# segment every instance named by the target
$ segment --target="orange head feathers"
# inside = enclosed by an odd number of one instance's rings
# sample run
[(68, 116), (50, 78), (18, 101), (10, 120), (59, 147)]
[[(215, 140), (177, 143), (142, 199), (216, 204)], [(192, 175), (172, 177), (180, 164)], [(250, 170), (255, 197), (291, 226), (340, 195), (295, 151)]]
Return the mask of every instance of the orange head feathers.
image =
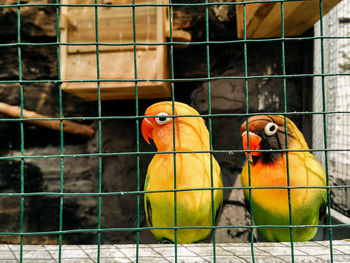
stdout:
[[(158, 151), (173, 151), (173, 140), (174, 122), (175, 124), (175, 145), (176, 150), (184, 150), (188, 149), (195, 150), (209, 150), (209, 134), (204, 121), (196, 110), (186, 104), (178, 102), (174, 102), (174, 114), (173, 112), (172, 101), (163, 101), (152, 105), (146, 109), (144, 118), (141, 125), (141, 131), (144, 139), (149, 143), (149, 139), (153, 140), (157, 147)], [(179, 117), (168, 117), (171, 116), (175, 116), (179, 114)], [(191, 115), (188, 117), (185, 115)]]
[[(270, 163), (282, 156), (285, 152), (260, 152), (257, 150), (282, 150), (286, 149), (286, 134), (284, 122), (284, 117), (281, 115), (261, 115), (248, 118), (249, 136), (249, 150), (256, 150), (250, 153), (250, 161), (253, 162), (260, 158), (263, 163)], [(287, 123), (287, 127), (288, 149), (309, 149), (302, 134), (290, 119), (286, 118)], [(241, 131), (243, 146), (244, 150), (248, 150), (248, 143), (247, 122), (244, 122), (241, 126), (240, 131)], [(248, 153), (246, 153), (247, 157)]]

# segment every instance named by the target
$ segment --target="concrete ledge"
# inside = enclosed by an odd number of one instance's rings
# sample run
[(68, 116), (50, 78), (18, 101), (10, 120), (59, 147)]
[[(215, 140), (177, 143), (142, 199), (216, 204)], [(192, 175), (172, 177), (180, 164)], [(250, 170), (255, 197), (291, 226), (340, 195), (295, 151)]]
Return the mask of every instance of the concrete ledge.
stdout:
[[(304, 242), (294, 243), (294, 262), (312, 263), (313, 262), (331, 262), (329, 241), (318, 241), (314, 242)], [(292, 262), (290, 243), (253, 243), (255, 262), (259, 263), (264, 262)], [(252, 262), (251, 244), (247, 243), (218, 243), (216, 246), (216, 262)], [(177, 262), (185, 263), (200, 262), (214, 262), (213, 251), (213, 244), (188, 244), (188, 245), (177, 245)], [(138, 262), (146, 263), (161, 262), (175, 262), (175, 245), (150, 244), (152, 245), (139, 244)], [(66, 263), (93, 263), (98, 262), (97, 259), (98, 250), (97, 245), (63, 245), (61, 248), (61, 262)], [(59, 262), (59, 246), (55, 245), (23, 245), (22, 262), (49, 263), (54, 263)], [(136, 245), (102, 245), (100, 248), (100, 263), (112, 262), (136, 262)], [(350, 262), (350, 239), (345, 240), (336, 240), (332, 242), (333, 256), (333, 262)], [(14, 263), (20, 262), (20, 245), (5, 245), (0, 245), (0, 262), (5, 263)]]

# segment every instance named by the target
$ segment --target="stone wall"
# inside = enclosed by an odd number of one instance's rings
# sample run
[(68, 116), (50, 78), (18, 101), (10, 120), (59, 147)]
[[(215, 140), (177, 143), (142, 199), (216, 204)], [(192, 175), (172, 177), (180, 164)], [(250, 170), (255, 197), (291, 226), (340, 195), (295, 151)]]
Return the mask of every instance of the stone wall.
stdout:
[[(24, 192), (60, 192), (62, 174), (63, 192), (97, 192), (99, 183), (99, 157), (64, 157), (62, 163), (60, 158), (24, 158)], [(137, 160), (135, 155), (102, 156), (101, 188), (103, 192), (136, 191), (137, 179)], [(56, 43), (56, 7), (21, 7), (21, 41), (33, 43)], [(24, 231), (57, 231), (59, 226), (60, 200), (59, 196), (46, 195), (42, 196), (25, 196), (24, 201)], [(39, 46), (22, 46), (22, 77), (26, 80), (57, 80), (57, 54), (55, 45)], [(98, 228), (98, 196), (82, 196), (65, 196), (63, 200), (63, 219), (62, 230)], [(101, 198), (101, 228), (136, 227), (137, 211), (137, 195), (108, 195)], [(210, 81), (212, 113), (246, 113), (244, 79), (222, 79)], [(258, 78), (248, 80), (250, 112), (266, 111), (271, 112), (284, 111), (283, 92), (283, 78)], [(248, 76), (282, 74), (281, 42), (247, 43)], [(242, 43), (210, 44), (210, 76), (244, 76), (244, 47)], [(102, 121), (102, 152), (136, 152), (136, 128), (134, 120), (110, 119)], [(23, 83), (23, 104), (26, 109), (59, 118), (59, 98), (57, 84), (45, 83)], [(174, 69), (176, 78), (194, 78), (207, 77), (207, 51), (205, 45), (188, 45), (174, 47)], [(24, 122), (24, 156), (59, 155), (61, 151), (60, 133), (29, 124)], [(214, 148), (218, 150), (234, 150), (241, 149), (239, 129), (244, 117), (218, 117), (212, 119), (213, 141)], [(234, 5), (209, 6), (209, 40), (236, 40)], [(197, 8), (178, 6), (174, 8), (174, 28), (183, 29), (191, 33), (194, 41), (202, 41), (206, 39), (205, 20), (205, 8)], [(286, 41), (286, 74), (312, 73), (312, 41)], [(175, 82), (175, 100), (190, 104), (203, 114), (208, 113), (208, 83), (199, 81)], [(250, 221), (249, 215), (244, 209), (242, 192), (238, 188), (225, 192), (225, 202), (219, 225), (248, 225)], [(288, 78), (286, 82), (287, 111), (308, 110), (313, 83), (306, 78)], [(0, 232), (16, 232), (20, 230), (20, 197), (0, 196)], [(21, 180), (21, 159), (0, 159), (0, 192), (8, 193), (19, 192)], [(19, 122), (1, 121), (0, 150), (3, 156), (19, 156), (21, 152), (21, 132)], [(225, 186), (240, 186), (239, 175), (245, 155), (233, 153), (214, 154), (221, 166)], [(88, 102), (67, 93), (62, 93), (63, 116), (70, 117), (97, 116), (98, 106), (96, 102)], [(18, 49), (13, 47), (0, 47), (0, 81), (18, 80)], [(0, 8), (0, 43), (17, 43), (17, 8)], [(64, 154), (98, 153), (98, 134), (92, 139), (83, 139), (64, 133)], [(135, 115), (135, 101), (102, 101), (102, 116), (126, 116)], [(13, 105), (20, 105), (20, 85), (11, 83), (0, 83), (0, 100)], [(217, 242), (239, 242), (249, 240), (249, 230), (243, 229), (222, 229), (217, 231)], [(136, 231), (112, 231), (102, 233), (102, 243), (135, 243)], [(82, 243), (96, 243), (97, 233), (63, 234), (63, 242), (67, 244)], [(58, 243), (58, 235), (26, 236), (24, 241), (31, 244)], [(140, 177), (142, 189), (147, 167), (152, 155), (140, 155)], [(142, 243), (156, 242), (149, 231), (141, 231), (140, 238)], [(159, 100), (139, 100), (140, 115), (150, 105)], [(143, 210), (143, 199), (140, 195), (140, 226), (146, 226)], [(154, 146), (149, 146), (140, 138), (140, 151), (155, 151)], [(0, 235), (0, 242), (18, 242), (18, 237)], [(294, 119), (301, 128), (306, 121), (297, 115)], [(80, 121), (98, 127), (98, 121)], [(20, 3), (36, 3), (36, 0), (25, 0)], [(6, 4), (16, 3), (16, 0), (6, 0)]]

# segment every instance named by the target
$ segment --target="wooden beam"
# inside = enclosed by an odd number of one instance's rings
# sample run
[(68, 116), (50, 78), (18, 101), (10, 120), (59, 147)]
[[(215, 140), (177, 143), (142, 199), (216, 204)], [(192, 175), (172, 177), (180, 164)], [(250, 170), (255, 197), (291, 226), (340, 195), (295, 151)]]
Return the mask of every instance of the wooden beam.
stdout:
[[(88, 138), (92, 138), (95, 133), (94, 128), (88, 125), (81, 124), (67, 120), (63, 120), (63, 131), (69, 133), (83, 137)], [(21, 109), (19, 106), (15, 106), (0, 102), (0, 113), (16, 118), (21, 118)], [(28, 122), (39, 126), (54, 130), (60, 131), (60, 120), (28, 120)], [(22, 113), (23, 119), (46, 119), (51, 117), (44, 115), (29, 110), (23, 109)]]
[[(273, 3), (266, 1), (266, 3), (258, 3), (246, 4), (246, 38), (266, 38), (281, 37), (281, 3)], [(283, 3), (284, 17), (284, 36), (288, 37), (299, 36), (311, 27), (320, 19), (319, 2), (318, 0), (310, 0), (308, 1), (292, 1)], [(244, 7), (243, 5), (236, 5), (237, 35), (240, 39), (244, 38), (244, 19), (243, 15)], [(327, 14), (340, 0), (323, 0), (323, 15)], [(245, 0), (248, 2), (254, 0)]]

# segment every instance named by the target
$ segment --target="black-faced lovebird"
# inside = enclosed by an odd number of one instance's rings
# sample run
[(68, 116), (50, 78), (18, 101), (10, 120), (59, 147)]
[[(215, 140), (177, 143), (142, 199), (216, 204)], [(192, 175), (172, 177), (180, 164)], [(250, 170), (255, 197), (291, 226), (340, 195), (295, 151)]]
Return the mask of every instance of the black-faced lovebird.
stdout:
[[(250, 169), (247, 160), (241, 174), (242, 187), (249, 187), (249, 169), (250, 171), (250, 187), (276, 187), (267, 189), (251, 189), (253, 221), (257, 225), (290, 225), (288, 190), (286, 151), (272, 151), (287, 149), (284, 117), (280, 115), (251, 116), (248, 120), (249, 134), (249, 150), (257, 150), (246, 154), (250, 160)], [(292, 220), (292, 225), (318, 225), (320, 208), (323, 209), (326, 202), (326, 189), (321, 187), (326, 186), (326, 175), (322, 166), (309, 151), (288, 151), (289, 187), (305, 187), (290, 189), (290, 196)], [(291, 120), (287, 118), (287, 145), (289, 150), (309, 150), (308, 146), (302, 134)], [(290, 228), (258, 228), (260, 232), (267, 241), (290, 241)], [(293, 241), (307, 241), (314, 238), (318, 227), (299, 227), (293, 229)], [(245, 121), (240, 127), (244, 149), (248, 150), (248, 141), (247, 125)], [(244, 197), (249, 205), (249, 190), (244, 188)], [(265, 152), (259, 152), (258, 150), (272, 150)], [(285, 187), (283, 190), (277, 187)]]
[[(220, 168), (215, 158), (210, 156), (210, 146), (209, 133), (203, 120), (195, 109), (183, 103), (174, 102), (174, 114), (172, 114), (172, 101), (165, 101), (154, 104), (147, 108), (141, 127), (143, 137), (149, 144), (149, 138), (153, 140), (159, 152), (174, 152), (174, 144), (173, 127), (175, 127), (175, 151), (208, 151), (204, 153), (176, 153), (176, 188), (174, 184), (174, 153), (160, 153), (155, 155), (149, 164), (144, 187), (145, 191), (164, 191), (156, 193), (145, 193), (144, 198), (146, 216), (149, 227), (175, 227), (174, 189), (181, 190), (176, 192), (177, 222), (177, 227), (206, 226), (213, 226), (215, 219), (219, 215), (223, 199), (223, 193), (222, 189), (214, 190), (212, 199), (212, 190), (202, 190), (198, 188), (223, 187)], [(196, 228), (192, 229), (177, 229), (177, 243), (191, 243), (204, 240), (211, 233), (211, 228)], [(175, 242), (175, 229), (152, 229), (154, 236), (161, 242), (168, 241)], [(191, 117), (167, 117), (172, 115), (194, 115)], [(187, 189), (199, 189), (197, 190), (185, 190)], [(212, 203), (214, 208), (212, 213)]]

